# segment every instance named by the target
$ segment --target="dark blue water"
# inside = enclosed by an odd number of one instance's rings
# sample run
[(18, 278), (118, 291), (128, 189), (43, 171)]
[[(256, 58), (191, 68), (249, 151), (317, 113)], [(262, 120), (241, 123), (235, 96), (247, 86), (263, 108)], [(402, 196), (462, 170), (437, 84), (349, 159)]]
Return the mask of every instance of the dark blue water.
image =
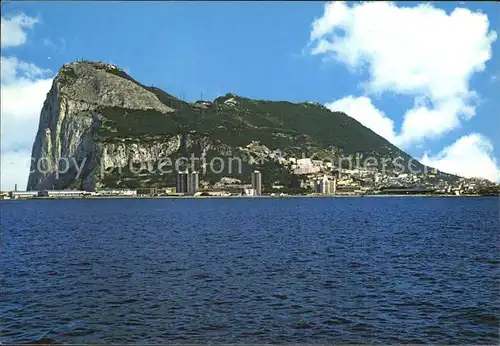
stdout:
[(47, 338), (63, 343), (159, 343), (163, 342), (218, 343), (348, 342), (369, 343), (499, 343), (500, 294), (499, 227), (499, 202), (497, 198), (390, 198), (205, 199), (6, 201), (0, 203), (2, 232), (1, 267), (1, 341), (5, 343), (26, 342)]

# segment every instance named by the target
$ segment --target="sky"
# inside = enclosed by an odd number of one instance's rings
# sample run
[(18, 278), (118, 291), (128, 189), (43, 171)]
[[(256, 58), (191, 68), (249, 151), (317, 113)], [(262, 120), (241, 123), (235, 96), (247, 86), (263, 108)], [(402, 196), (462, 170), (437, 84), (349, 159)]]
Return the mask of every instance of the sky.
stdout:
[(38, 126), (40, 111), (53, 79), (62, 65), (79, 59), (96, 60), (118, 65), (143, 84), (153, 85), (188, 101), (209, 100), (229, 92), (255, 99), (320, 102), (333, 110), (343, 111), (424, 163), (444, 171), (468, 177), (482, 177), (500, 183), (500, 5), (490, 2), (301, 2), (28, 2), (1, 2), (1, 189), (25, 188), (27, 180), (32, 147)]

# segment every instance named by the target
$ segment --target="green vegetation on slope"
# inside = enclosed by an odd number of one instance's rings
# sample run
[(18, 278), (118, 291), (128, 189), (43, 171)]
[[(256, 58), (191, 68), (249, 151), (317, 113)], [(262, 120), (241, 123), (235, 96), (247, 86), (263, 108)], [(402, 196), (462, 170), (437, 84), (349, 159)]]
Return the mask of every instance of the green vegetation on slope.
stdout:
[[(114, 107), (102, 107), (101, 112), (106, 119), (100, 132), (103, 137), (116, 138), (167, 135), (193, 133), (211, 138), (233, 147), (244, 146), (253, 141), (257, 141), (270, 148), (291, 152), (307, 149), (317, 149), (335, 147), (345, 154), (366, 153), (393, 157), (402, 156), (407, 160), (409, 156), (372, 131), (363, 126), (355, 120), (340, 112), (333, 112), (320, 105), (305, 103), (296, 104), (288, 102), (258, 101), (232, 96), (221, 97), (203, 107), (198, 107), (181, 101), (155, 87), (154, 92), (162, 102), (169, 106), (175, 104), (180, 107), (171, 113), (164, 114), (155, 110), (131, 110)], [(236, 103), (225, 102), (230, 99)]]

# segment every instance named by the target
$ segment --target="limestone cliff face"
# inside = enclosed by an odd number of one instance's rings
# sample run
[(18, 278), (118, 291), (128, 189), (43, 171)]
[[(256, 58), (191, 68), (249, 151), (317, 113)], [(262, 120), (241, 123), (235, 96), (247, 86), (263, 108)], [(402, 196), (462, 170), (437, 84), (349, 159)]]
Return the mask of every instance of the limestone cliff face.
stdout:
[(219, 156), (231, 153), (231, 147), (182, 125), (184, 114), (187, 119), (193, 110), (202, 109), (204, 105), (191, 105), (181, 101), (156, 88), (146, 87), (131, 78), (121, 69), (113, 65), (94, 62), (75, 62), (63, 66), (56, 77), (41, 111), (38, 131), (33, 145), (31, 169), (27, 186), (27, 190), (79, 188), (92, 191), (97, 188), (114, 187), (142, 187), (163, 186), (174, 180), (174, 175), (146, 171), (139, 174), (130, 172), (131, 164), (144, 163), (148, 165), (157, 164), (160, 159), (169, 158), (173, 160), (182, 155), (187, 156), (191, 153), (206, 156), (209, 151), (215, 151)]
[[(156, 110), (164, 114), (172, 113), (173, 109), (160, 102), (154, 94), (120, 75), (123, 71), (112, 65), (97, 63), (74, 62), (63, 66), (55, 79), (41, 111), (38, 131), (33, 145), (31, 171), (28, 181), (27, 190), (76, 187), (91, 189), (102, 185), (100, 181), (93, 178), (92, 172), (100, 168), (101, 159), (109, 166), (116, 161), (124, 164), (130, 160), (147, 160), (152, 159), (151, 155), (164, 155), (179, 149), (180, 139), (174, 136), (166, 141), (159, 141), (153, 145), (137, 143), (130, 146), (123, 143), (105, 143), (98, 137), (103, 118), (100, 112), (101, 106), (114, 107), (133, 110)], [(77, 178), (78, 167), (83, 167), (81, 175)]]

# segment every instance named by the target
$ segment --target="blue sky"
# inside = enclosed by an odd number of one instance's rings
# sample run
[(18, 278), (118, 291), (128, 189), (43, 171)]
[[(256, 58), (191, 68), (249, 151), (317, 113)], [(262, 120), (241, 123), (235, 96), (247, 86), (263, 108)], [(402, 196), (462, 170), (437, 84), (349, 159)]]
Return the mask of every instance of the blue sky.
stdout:
[[(483, 176), (495, 180), (499, 180), (500, 142), (499, 130), (500, 44), (495, 33), (500, 33), (500, 5), (493, 3), (435, 3), (425, 6), (412, 2), (376, 4), (354, 3), (334, 5), (320, 2), (74, 2), (22, 2), (2, 3), (2, 91), (2, 103), (18, 97), (23, 102), (34, 100), (21, 116), (16, 115), (16, 105), (2, 107), (2, 188), (11, 188), (14, 181), (24, 184), (25, 167), (14, 161), (30, 151), (38, 124), (39, 111), (51, 79), (63, 64), (82, 58), (113, 63), (121, 67), (142, 83), (156, 86), (185, 100), (210, 99), (228, 92), (259, 99), (320, 102), (334, 109), (342, 110), (418, 158), (441, 169), (470, 176)], [(22, 62), (39, 70), (28, 76)], [(28, 90), (26, 83), (19, 85), (19, 79), (39, 84)], [(456, 7), (467, 9), (455, 13)], [(25, 21), (14, 20), (24, 15)]]

